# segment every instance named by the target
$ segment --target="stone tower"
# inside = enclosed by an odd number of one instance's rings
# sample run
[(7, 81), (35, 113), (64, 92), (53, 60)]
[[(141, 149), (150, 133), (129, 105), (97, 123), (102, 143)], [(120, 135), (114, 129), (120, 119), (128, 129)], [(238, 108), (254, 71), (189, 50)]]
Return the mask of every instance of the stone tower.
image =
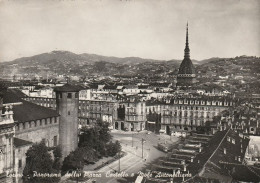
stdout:
[(184, 53), (184, 58), (179, 68), (179, 69), (177, 77), (177, 86), (189, 86), (196, 82), (196, 74), (194, 66), (190, 58), (189, 40), (188, 39), (188, 24), (187, 22), (186, 35), (186, 43)]
[(62, 151), (62, 154), (63, 158), (64, 158), (77, 148), (78, 144), (78, 119), (79, 97), (79, 90), (80, 90), (78, 86), (74, 86), (70, 84), (65, 84), (64, 86), (58, 87), (53, 90), (56, 92), (56, 102), (57, 106), (56, 111), (60, 114), (59, 131), (59, 143), (61, 147)]

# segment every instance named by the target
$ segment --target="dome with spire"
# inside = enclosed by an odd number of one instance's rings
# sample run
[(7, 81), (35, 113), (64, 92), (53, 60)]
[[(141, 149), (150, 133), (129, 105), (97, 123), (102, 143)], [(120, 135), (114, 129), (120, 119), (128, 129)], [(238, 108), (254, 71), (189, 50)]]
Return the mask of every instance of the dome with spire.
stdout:
[(178, 74), (196, 74), (195, 68), (191, 60), (189, 59), (184, 59), (181, 64), (179, 68)]
[(177, 83), (181, 84), (194, 83), (195, 81), (196, 73), (195, 68), (190, 58), (189, 40), (188, 39), (188, 24), (187, 22), (186, 35), (186, 42), (184, 52), (184, 58), (179, 68), (178, 74), (177, 77)]

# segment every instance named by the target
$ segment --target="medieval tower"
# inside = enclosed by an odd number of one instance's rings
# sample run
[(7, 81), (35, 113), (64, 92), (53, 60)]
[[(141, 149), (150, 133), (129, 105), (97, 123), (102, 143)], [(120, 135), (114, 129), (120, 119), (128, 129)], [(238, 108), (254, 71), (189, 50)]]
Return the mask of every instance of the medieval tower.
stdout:
[(184, 58), (179, 68), (178, 74), (177, 77), (177, 85), (180, 86), (189, 86), (196, 82), (196, 74), (194, 66), (190, 58), (189, 40), (188, 39), (188, 24), (187, 22), (186, 35), (186, 43), (184, 51)]
[(79, 88), (75, 86), (68, 84), (66, 84), (63, 86), (55, 88), (56, 96), (57, 111), (60, 115), (59, 130), (59, 143), (61, 147), (62, 151), (62, 154), (63, 158), (64, 158), (77, 148), (78, 144), (78, 119), (79, 97)]

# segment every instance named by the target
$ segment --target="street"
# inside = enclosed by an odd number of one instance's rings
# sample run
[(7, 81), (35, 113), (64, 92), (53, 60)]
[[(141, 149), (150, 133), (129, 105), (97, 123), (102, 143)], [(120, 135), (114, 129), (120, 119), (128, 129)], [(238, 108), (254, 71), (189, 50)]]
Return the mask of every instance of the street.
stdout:
[[(133, 177), (137, 175), (136, 173), (141, 170), (149, 163), (158, 158), (167, 155), (155, 148), (160, 140), (162, 142), (171, 140), (169, 136), (157, 135), (153, 133), (147, 135), (146, 131), (142, 132), (126, 132), (114, 130), (111, 132), (114, 140), (119, 140), (122, 146), (122, 151), (128, 153), (124, 157), (98, 170), (103, 175), (99, 178), (95, 178), (98, 183), (117, 183), (121, 178), (121, 180), (125, 177)], [(172, 143), (177, 142), (178, 138), (172, 136), (171, 141)], [(143, 159), (142, 156), (142, 139), (144, 139), (143, 148)]]

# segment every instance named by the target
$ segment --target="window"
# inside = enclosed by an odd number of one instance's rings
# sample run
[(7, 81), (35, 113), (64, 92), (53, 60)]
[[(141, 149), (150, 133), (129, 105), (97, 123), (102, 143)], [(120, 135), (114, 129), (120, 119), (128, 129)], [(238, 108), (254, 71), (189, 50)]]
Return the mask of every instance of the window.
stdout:
[(72, 98), (72, 93), (68, 93), (67, 99), (68, 98)]
[(20, 158), (18, 165), (19, 168), (23, 167), (22, 166), (22, 160)]
[(70, 115), (70, 111), (68, 111), (68, 115)]
[(241, 157), (239, 155), (238, 160), (240, 163), (241, 161)]
[(54, 146), (57, 146), (57, 136), (54, 136), (54, 144), (53, 142)]
[(227, 137), (227, 141), (230, 142), (231, 141), (230, 137)]

